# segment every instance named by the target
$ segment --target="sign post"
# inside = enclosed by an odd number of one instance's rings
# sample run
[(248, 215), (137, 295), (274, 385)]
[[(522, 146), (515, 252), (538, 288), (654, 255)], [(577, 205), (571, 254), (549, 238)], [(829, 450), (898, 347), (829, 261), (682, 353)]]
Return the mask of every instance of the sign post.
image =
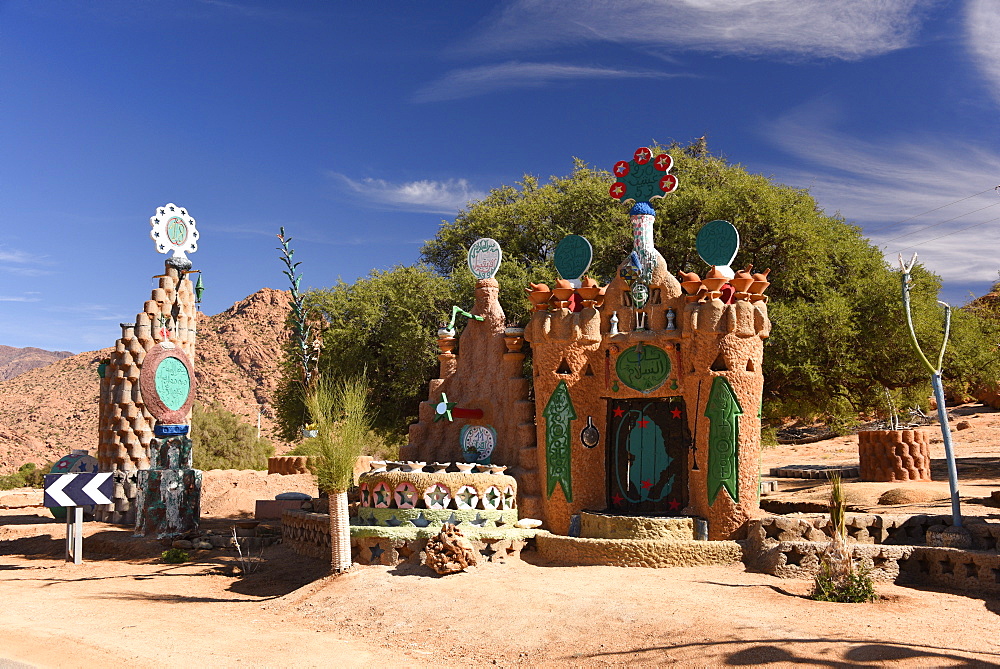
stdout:
[(44, 505), (49, 508), (56, 507), (65, 507), (67, 512), (66, 519), (66, 561), (81, 565), (82, 559), (83, 533), (83, 506), (111, 504), (114, 484), (114, 472), (46, 474), (44, 484)]

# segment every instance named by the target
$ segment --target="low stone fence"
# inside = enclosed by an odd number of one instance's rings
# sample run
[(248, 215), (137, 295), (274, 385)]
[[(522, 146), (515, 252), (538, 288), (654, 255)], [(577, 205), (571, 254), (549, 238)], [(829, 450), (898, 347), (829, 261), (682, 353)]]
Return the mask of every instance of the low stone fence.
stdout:
[(286, 510), (282, 515), (281, 523), (282, 541), (297, 553), (309, 557), (327, 560), (331, 560), (331, 546), (330, 523), (328, 515), (302, 511)]
[[(439, 526), (426, 528), (410, 527), (379, 527), (351, 526), (352, 561), (361, 564), (397, 565), (404, 562), (423, 563), (427, 540), (441, 531)], [(281, 517), (282, 541), (298, 554), (318, 559), (329, 560), (331, 556), (331, 541), (328, 515), (302, 511), (286, 510)], [(480, 556), (479, 562), (502, 562), (512, 559), (519, 559), (521, 551), (534, 541), (536, 530), (483, 528), (482, 530), (470, 528), (465, 530), (467, 537)]]
[[(950, 524), (951, 516), (916, 515), (912, 516), (886, 516), (875, 514), (848, 514), (848, 548), (857, 564), (869, 570), (874, 579), (902, 584), (924, 584), (983, 593), (1000, 593), (1000, 553), (996, 550), (1000, 537), (1000, 523), (971, 518), (963, 519), (973, 543), (971, 550), (925, 545), (929, 534), (934, 541)], [(812, 578), (818, 573), (821, 555), (829, 548), (832, 532), (829, 517), (795, 518), (771, 516), (749, 522), (743, 558), (748, 569), (786, 578)]]

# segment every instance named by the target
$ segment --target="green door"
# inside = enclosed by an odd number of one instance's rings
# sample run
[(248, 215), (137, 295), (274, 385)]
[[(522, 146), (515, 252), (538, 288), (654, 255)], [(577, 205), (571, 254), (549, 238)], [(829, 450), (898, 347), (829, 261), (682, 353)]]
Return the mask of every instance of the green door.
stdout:
[(691, 443), (683, 398), (676, 397), (665, 399), (608, 400), (608, 506), (610, 511), (625, 514), (678, 515), (688, 503), (687, 460)]

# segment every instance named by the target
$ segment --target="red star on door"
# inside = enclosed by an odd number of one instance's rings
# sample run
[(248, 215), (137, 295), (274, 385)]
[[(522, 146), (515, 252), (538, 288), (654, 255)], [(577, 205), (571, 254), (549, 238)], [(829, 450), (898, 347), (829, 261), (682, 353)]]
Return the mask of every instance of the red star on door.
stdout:
[(612, 497), (611, 501), (614, 506), (620, 506), (624, 502), (624, 498), (619, 494), (615, 493)]
[(681, 418), (682, 414), (682, 412), (679, 408), (675, 408), (671, 410), (671, 414), (673, 418), (677, 419)]
[(669, 503), (670, 509), (673, 510), (679, 510), (681, 506), (680, 502), (679, 501), (675, 499), (671, 499)]
[(617, 407), (613, 409), (614, 417), (619, 418), (623, 417), (625, 413), (624, 409), (620, 408), (621, 407)]
[(643, 489), (648, 489), (652, 488), (652, 482), (648, 480), (641, 480), (641, 485)]
[(645, 419), (637, 421), (637, 426), (641, 428), (646, 428), (648, 425), (650, 421)]

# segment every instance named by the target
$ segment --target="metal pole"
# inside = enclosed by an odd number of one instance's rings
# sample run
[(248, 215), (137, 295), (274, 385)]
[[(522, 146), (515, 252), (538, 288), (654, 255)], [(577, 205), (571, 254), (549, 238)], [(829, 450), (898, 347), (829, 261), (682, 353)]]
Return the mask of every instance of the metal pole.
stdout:
[(953, 521), (953, 526), (958, 527), (962, 526), (957, 476), (957, 469), (952, 447), (951, 433), (948, 421), (948, 416), (945, 401), (941, 376), (940, 372), (935, 372), (932, 376), (932, 386), (937, 405), (938, 415), (942, 433), (948, 470)]

